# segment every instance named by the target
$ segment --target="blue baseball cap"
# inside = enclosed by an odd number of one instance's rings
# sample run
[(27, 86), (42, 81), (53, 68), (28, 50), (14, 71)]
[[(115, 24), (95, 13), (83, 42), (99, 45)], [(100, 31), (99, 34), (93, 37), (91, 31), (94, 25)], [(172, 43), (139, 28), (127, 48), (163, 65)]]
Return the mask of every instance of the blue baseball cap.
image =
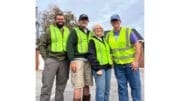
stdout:
[(111, 17), (111, 21), (114, 20), (120, 20), (120, 16), (117, 14), (113, 14)]

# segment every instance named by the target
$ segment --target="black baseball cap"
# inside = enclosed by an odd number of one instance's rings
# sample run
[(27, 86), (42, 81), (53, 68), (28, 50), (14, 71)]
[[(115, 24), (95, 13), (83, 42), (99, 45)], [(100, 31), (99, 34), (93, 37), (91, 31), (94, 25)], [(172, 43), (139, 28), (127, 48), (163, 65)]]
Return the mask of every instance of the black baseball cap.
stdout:
[(89, 22), (89, 19), (87, 15), (86, 14), (82, 14), (79, 16), (79, 20), (88, 20)]

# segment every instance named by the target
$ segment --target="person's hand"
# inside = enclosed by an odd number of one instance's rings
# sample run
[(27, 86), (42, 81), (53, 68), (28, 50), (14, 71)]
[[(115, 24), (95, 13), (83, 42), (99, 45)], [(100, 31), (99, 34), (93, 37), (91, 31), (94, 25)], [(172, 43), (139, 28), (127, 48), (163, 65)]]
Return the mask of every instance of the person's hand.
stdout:
[(135, 72), (138, 68), (138, 62), (137, 61), (133, 61), (131, 64), (133, 72), (134, 70)]
[(78, 66), (76, 62), (74, 61), (73, 60), (70, 64), (70, 66), (73, 73), (74, 71), (74, 74), (77, 70), (77, 66)]
[(97, 73), (97, 75), (102, 75), (102, 70), (99, 70), (95, 73)]

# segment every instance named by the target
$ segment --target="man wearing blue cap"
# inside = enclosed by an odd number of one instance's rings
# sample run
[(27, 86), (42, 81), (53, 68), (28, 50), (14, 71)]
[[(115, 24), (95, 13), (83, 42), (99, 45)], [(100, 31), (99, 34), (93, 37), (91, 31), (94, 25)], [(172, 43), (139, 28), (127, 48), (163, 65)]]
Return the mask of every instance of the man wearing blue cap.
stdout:
[(115, 75), (117, 80), (118, 86), (119, 101), (129, 101), (128, 96), (127, 82), (128, 83), (129, 83), (131, 90), (131, 94), (133, 101), (141, 101), (141, 92), (140, 75), (138, 65), (138, 63), (140, 55), (140, 44), (138, 41), (138, 39), (134, 33), (131, 28), (121, 26), (121, 20), (118, 14), (115, 14), (111, 16), (111, 23), (113, 27), (113, 29), (109, 32), (107, 33), (106, 38), (107, 42), (111, 49), (112, 56), (114, 65)]

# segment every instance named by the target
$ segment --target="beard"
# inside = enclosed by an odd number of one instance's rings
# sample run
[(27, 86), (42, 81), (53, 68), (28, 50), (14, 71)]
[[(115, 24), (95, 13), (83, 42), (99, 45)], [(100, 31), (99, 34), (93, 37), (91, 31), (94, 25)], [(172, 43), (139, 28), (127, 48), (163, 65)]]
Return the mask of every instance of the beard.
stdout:
[(64, 25), (64, 23), (56, 23), (56, 25), (60, 28), (62, 28)]

